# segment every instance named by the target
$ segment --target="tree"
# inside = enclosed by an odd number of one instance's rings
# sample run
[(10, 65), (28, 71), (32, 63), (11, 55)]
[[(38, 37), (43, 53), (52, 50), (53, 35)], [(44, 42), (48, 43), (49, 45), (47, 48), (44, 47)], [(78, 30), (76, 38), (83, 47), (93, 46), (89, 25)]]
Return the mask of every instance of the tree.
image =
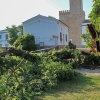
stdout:
[(23, 27), (24, 26), (20, 25), (17, 27), (20, 34), (18, 35), (23, 35)]
[(81, 37), (86, 44), (87, 49), (88, 48), (92, 48), (92, 38), (88, 30), (89, 29), (86, 29), (86, 33), (81, 35)]
[(91, 12), (90, 13), (88, 17), (89, 17), (91, 22), (94, 26), (97, 32), (100, 34), (100, 0), (93, 0), (93, 7)]
[(16, 26), (14, 25), (13, 24), (11, 28), (7, 27), (8, 35), (8, 36), (9, 37), (7, 41), (10, 45), (14, 45), (13, 44), (18, 37), (18, 31)]
[(21, 25), (18, 26), (12, 25), (12, 27), (7, 27), (8, 35), (8, 36), (9, 37), (7, 41), (10, 45), (14, 45), (13, 44), (18, 37), (18, 36), (23, 34), (23, 26)]
[[(94, 40), (98, 41), (99, 40), (100, 42), (100, 0), (93, 0), (93, 7), (88, 17), (90, 18), (90, 21), (92, 25), (93, 25), (95, 29), (98, 34), (98, 37)], [(92, 45), (92, 39), (88, 31), (88, 29), (85, 35), (84, 33), (82, 36), (81, 36), (86, 44), (86, 47), (90, 47), (91, 49)]]
[(18, 38), (14, 43), (15, 48), (22, 50), (30, 51), (35, 50), (35, 46), (36, 48), (35, 44), (35, 40), (34, 36), (28, 33), (23, 35), (22, 35), (18, 37)]

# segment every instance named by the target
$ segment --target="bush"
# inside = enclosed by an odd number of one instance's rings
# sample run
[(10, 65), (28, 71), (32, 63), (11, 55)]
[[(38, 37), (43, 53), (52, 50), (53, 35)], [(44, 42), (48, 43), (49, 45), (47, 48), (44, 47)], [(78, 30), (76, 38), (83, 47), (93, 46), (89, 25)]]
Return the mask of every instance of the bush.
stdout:
[[(76, 75), (76, 74), (73, 69), (73, 64), (77, 64), (76, 65), (81, 61), (79, 59), (81, 52), (77, 50), (70, 50), (66, 48), (64, 48), (58, 51), (54, 50), (48, 52), (48, 53), (43, 52), (37, 56), (41, 57), (40, 58), (37, 62), (30, 62), (26, 60), (20, 67), (20, 68), (15, 71), (11, 77), (10, 74), (10, 73), (12, 69), (16, 68), (16, 65), (20, 62), (22, 58), (13, 56), (6, 55), (8, 56), (2, 57), (0, 59), (1, 70), (0, 76), (1, 80), (0, 81), (0, 99), (3, 100), (7, 99), (10, 100), (14, 99), (21, 100), (29, 100), (33, 99), (35, 100), (36, 97), (44, 91), (50, 89), (51, 89), (57, 86), (58, 82), (62, 82), (61, 81), (73, 79)], [(10, 79), (8, 81), (7, 79), (10, 75)], [(69, 58), (72, 57), (70, 60), (66, 58)], [(29, 53), (32, 54), (32, 52)]]
[(69, 43), (69, 48), (72, 49), (76, 49), (76, 44), (75, 46), (72, 42), (71, 44), (71, 40)]
[(96, 64), (100, 64), (100, 55), (99, 57), (100, 53), (97, 53), (97, 54), (93, 52), (92, 51), (90, 55), (86, 55), (84, 60), (84, 64), (91, 65)]
[(25, 34), (18, 37), (18, 38), (14, 43), (14, 45), (17, 49), (29, 51), (32, 51), (36, 49), (35, 40), (34, 36), (30, 34)]
[(42, 57), (46, 57), (47, 59), (51, 59), (55, 62), (60, 62), (66, 64), (71, 63), (73, 68), (75, 68), (80, 67), (80, 63), (81, 65), (83, 61), (83, 56), (81, 52), (82, 51), (75, 49), (77, 50), (71, 50), (65, 47), (60, 50), (54, 50), (56, 49), (51, 50), (47, 53), (42, 53)]

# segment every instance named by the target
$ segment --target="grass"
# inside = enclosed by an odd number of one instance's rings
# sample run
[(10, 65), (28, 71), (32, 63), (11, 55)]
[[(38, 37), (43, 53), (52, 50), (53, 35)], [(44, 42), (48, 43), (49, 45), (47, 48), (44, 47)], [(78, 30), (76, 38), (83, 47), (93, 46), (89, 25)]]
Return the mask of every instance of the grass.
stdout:
[(73, 80), (68, 81), (59, 83), (59, 85), (54, 89), (48, 91), (42, 94), (39, 100), (100, 100), (100, 76), (96, 76), (90, 75), (87, 76), (83, 75), (79, 75), (78, 77)]

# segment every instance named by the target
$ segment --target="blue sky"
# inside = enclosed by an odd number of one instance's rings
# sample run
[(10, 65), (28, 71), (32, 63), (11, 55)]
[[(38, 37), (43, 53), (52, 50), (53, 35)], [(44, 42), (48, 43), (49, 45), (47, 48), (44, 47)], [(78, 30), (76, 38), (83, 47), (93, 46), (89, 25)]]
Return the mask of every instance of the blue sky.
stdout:
[[(59, 11), (64, 10), (69, 10), (69, 0), (0, 0), (0, 30), (2, 30), (6, 28), (8, 26), (15, 25), (19, 25), (24, 21), (37, 15), (40, 14), (45, 16), (49, 16), (49, 15), (54, 17), (58, 19), (59, 19)], [(88, 17), (88, 15), (92, 9), (92, 0), (83, 0), (83, 8), (86, 14), (86, 20)]]

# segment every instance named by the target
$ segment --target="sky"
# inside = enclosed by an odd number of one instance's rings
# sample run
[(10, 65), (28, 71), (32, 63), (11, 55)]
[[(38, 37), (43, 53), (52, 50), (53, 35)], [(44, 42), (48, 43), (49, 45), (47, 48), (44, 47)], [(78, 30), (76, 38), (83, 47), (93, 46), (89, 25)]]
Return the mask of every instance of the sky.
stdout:
[[(11, 27), (11, 25), (15, 25), (17, 26), (22, 24), (22, 22), (31, 18), (38, 15), (39, 14), (45, 16), (52, 16), (58, 19), (59, 19), (59, 11), (64, 10), (69, 10), (69, 0), (0, 0), (0, 30), (6, 29), (6, 27)], [(91, 12), (93, 3), (92, 4), (92, 0), (83, 0), (83, 10), (84, 10), (86, 15), (86, 19), (88, 19), (88, 14)]]

